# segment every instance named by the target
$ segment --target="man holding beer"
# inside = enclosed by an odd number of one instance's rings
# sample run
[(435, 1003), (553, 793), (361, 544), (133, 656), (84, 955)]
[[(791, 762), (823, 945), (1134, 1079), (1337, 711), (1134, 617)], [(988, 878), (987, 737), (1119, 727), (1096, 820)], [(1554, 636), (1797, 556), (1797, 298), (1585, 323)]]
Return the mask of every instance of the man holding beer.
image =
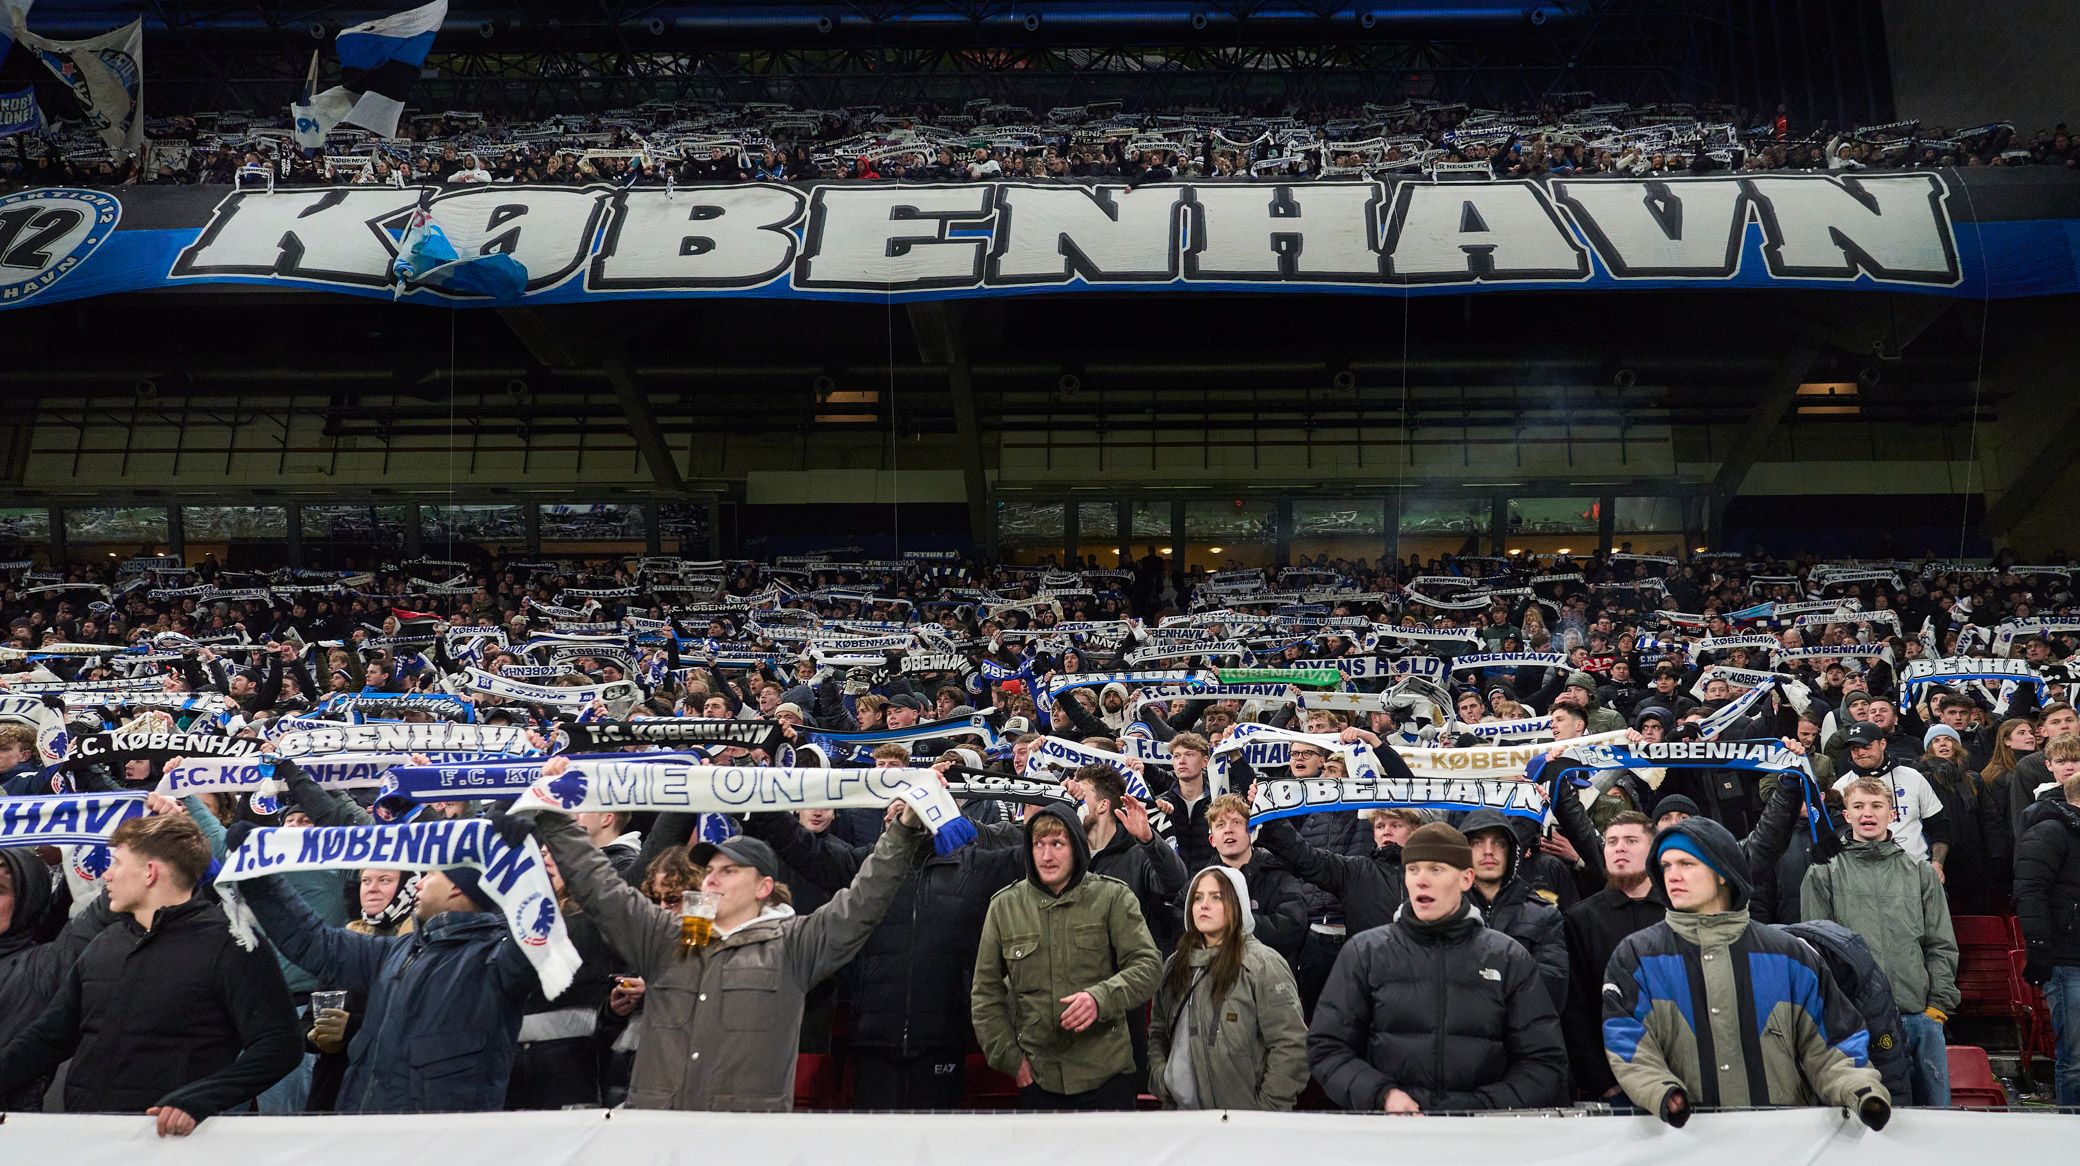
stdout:
[[(646, 982), (644, 1029), (627, 1098), (630, 1107), (691, 1110), (791, 1111), (796, 1059), (805, 993), (852, 960), (887, 910), (919, 852), (932, 842), (913, 810), (894, 816), (851, 884), (808, 917), (794, 914), (786, 886), (776, 880), (780, 862), (767, 842), (744, 836), (694, 846), (690, 857), (708, 869), (700, 893), (688, 893), (680, 912), (658, 907), (625, 882), (584, 831), (565, 815), (545, 811), (535, 816), (535, 831), (561, 870), (567, 890), (609, 943)], [(569, 765), (565, 758), (551, 758), (543, 774), (553, 778)], [(501, 830), (510, 830), (519, 819), (501, 819)]]

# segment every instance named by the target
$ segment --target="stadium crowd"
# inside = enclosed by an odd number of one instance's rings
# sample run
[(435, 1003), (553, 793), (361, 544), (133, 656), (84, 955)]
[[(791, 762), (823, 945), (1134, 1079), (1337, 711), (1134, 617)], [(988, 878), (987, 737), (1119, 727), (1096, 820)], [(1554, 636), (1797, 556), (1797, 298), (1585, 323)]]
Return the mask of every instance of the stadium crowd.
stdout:
[[(223, 1113), (465, 1111), (523, 1108), (791, 1109), (800, 1053), (848, 1064), (852, 1105), (867, 1109), (1184, 1107), (1432, 1113), (1611, 1104), (1682, 1124), (1696, 1108), (1832, 1104), (1881, 1129), (1894, 1105), (1949, 1105), (1946, 1026), (1961, 1001), (1955, 916), (2018, 916), (2029, 982), (2044, 986), (2057, 1027), (2056, 1101), (2080, 1106), (2080, 723), (2065, 663), (2080, 640), (2071, 566), (2017, 561), (1823, 564), (1731, 555), (1304, 562), (1291, 568), (1183, 572), (1153, 549), (1128, 564), (981, 565), (952, 558), (406, 562), (358, 572), (244, 572), (149, 557), (57, 572), (0, 564), (0, 1108), (149, 1113), (163, 1136)], [(345, 837), (479, 819), (499, 847), (541, 854), (574, 955), (569, 985), (549, 992), (543, 938), (494, 888), (500, 863), (308, 862), (278, 874), (283, 836), (334, 827)], [(892, 770), (926, 784), (899, 798), (761, 812), (597, 808), (598, 775), (692, 762), (723, 767)], [(403, 726), (423, 734), (378, 784), (315, 739)], [(96, 805), (121, 807), (104, 840), (75, 838)], [(243, 750), (260, 772), (196, 764)], [(251, 912), (266, 942), (244, 947), (235, 921)]]
[(413, 117), (408, 136), (385, 140), (352, 128), (335, 131), (323, 149), (298, 149), (284, 119), (255, 113), (206, 113), (152, 120), (142, 158), (115, 157), (93, 136), (14, 134), (12, 151), (0, 152), (0, 187), (282, 183), (288, 185), (607, 182), (641, 184), (858, 179), (965, 181), (1015, 177), (1107, 180), (1351, 178), (1434, 175), (1508, 178), (1582, 174), (1652, 177), (1690, 173), (2039, 165), (2080, 167), (2080, 147), (2064, 124), (2030, 134), (2005, 123), (1946, 130), (1910, 120), (1879, 126), (1793, 128), (1783, 110), (1758, 118), (1720, 107), (1600, 105), (1586, 94), (1538, 108), (1484, 110), (1429, 101), (1255, 114), (1183, 109), (1123, 113), (1118, 102), (1043, 111), (979, 101), (962, 110), (789, 110), (772, 104), (731, 107), (658, 105), (517, 123), (460, 111)]

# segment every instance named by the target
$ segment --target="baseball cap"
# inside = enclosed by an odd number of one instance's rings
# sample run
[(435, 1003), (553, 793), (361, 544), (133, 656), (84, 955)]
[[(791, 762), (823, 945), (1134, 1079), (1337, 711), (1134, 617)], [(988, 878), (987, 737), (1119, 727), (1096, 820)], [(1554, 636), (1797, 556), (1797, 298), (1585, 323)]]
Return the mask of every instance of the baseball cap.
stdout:
[(689, 849), (689, 857), (694, 864), (704, 867), (710, 866), (718, 855), (738, 864), (751, 867), (764, 877), (778, 877), (779, 861), (772, 847), (760, 839), (739, 835), (720, 842), (700, 842)]
[(1856, 722), (1848, 731), (1845, 738), (1849, 746), (1862, 746), (1880, 742), (1885, 739), (1883, 731), (1872, 722)]
[(889, 699), (892, 706), (905, 708), (921, 712), (927, 707), (922, 699), (914, 694), (904, 692)]

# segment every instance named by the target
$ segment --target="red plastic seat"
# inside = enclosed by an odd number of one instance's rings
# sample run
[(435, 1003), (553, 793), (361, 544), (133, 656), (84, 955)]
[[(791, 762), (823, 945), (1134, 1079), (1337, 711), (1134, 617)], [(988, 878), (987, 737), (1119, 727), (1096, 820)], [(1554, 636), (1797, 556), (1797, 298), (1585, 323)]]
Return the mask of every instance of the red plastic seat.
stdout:
[(1018, 1108), (1020, 1099), (1019, 1090), (1013, 1078), (990, 1067), (980, 1052), (970, 1052), (965, 1058), (965, 1082), (963, 1108), (974, 1110), (1012, 1110)]
[(1963, 1109), (2008, 1109), (2008, 1098), (2005, 1090), (1994, 1076), (1985, 1050), (1981, 1047), (1952, 1045), (1947, 1048), (1950, 1081), (1951, 1107)]
[(2007, 918), (1992, 916), (1954, 916), (1953, 926), (1960, 952), (1957, 979), (1961, 1000), (1958, 1010), (1959, 1015), (2008, 1018), (2014, 1015), (2014, 997), (2010, 990), (2011, 973), (2008, 955), (2013, 946)]
[(2035, 1058), (2040, 1056), (2056, 1061), (2056, 1042), (2047, 999), (2037, 986), (2029, 983), (2024, 974), (2027, 961), (2027, 952), (2019, 948), (2008, 952), (2011, 977), (2009, 990), (2017, 1028), (2021, 1076), (2025, 1081), (2034, 1079)]
[(839, 1088), (842, 1067), (837, 1058), (827, 1054), (798, 1054), (794, 1098), (795, 1111), (823, 1111), (837, 1108)]

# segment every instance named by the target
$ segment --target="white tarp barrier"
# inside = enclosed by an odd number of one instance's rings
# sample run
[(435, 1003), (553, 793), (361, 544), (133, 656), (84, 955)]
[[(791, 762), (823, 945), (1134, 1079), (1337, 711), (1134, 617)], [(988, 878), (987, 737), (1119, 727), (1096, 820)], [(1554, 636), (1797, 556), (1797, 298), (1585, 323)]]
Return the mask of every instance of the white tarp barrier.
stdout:
[(1715, 1166), (1823, 1162), (1830, 1166), (1954, 1166), (1962, 1162), (2055, 1162), (2080, 1122), (2055, 1113), (1975, 1113), (1897, 1110), (1885, 1131), (1874, 1134), (1838, 1109), (1808, 1109), (1697, 1115), (1680, 1131), (1647, 1117), (1556, 1117), (1549, 1114), (1397, 1120), (1375, 1115), (1216, 1112), (1058, 1115), (696, 1114), (630, 1110), (398, 1116), (217, 1117), (186, 1138), (158, 1138), (148, 1117), (11, 1114), (0, 1128), (0, 1151), (6, 1162), (79, 1166), (214, 1166), (263, 1161), (273, 1166), (360, 1166), (382, 1162), (440, 1162), (444, 1166), (590, 1166), (675, 1160), (762, 1163), (843, 1161), (848, 1166), (970, 1166), (983, 1146), (992, 1166), (1164, 1166), (1194, 1162), (1253, 1163), (1303, 1159), (1321, 1166), (1373, 1166), (1384, 1158), (1414, 1165), (1479, 1160), (1536, 1162), (1544, 1166)]

